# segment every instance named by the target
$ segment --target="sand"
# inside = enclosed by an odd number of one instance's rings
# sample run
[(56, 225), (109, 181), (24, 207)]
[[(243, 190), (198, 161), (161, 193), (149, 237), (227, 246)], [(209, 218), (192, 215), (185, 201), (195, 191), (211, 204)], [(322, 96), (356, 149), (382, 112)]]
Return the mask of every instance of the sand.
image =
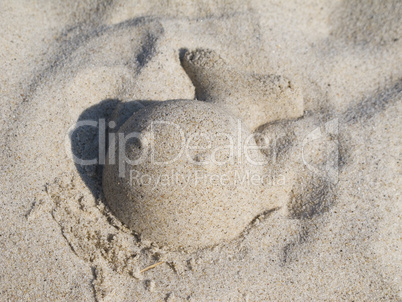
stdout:
[[(19, 1), (1, 2), (0, 95), (1, 174), (0, 191), (0, 300), (5, 301), (381, 301), (402, 300), (401, 180), (402, 38), (402, 4), (398, 1), (243, 1), (96, 1)], [(260, 210), (231, 240), (217, 240), (216, 244), (188, 251), (164, 246), (131, 230), (108, 205), (102, 189), (102, 164), (84, 165), (74, 163), (73, 156), (88, 161), (107, 151), (98, 146), (103, 135), (98, 126), (113, 120), (119, 127), (135, 112), (162, 101), (202, 98), (188, 69), (183, 68), (183, 50), (207, 49), (215, 52), (233, 73), (243, 81), (274, 75), (294, 84), (296, 100), (303, 100), (303, 111), (289, 116), (282, 106), (289, 99), (271, 98), (279, 107), (268, 112), (264, 123), (264, 114), (232, 105), (245, 106), (238, 95), (226, 104), (226, 113), (244, 119), (254, 116), (247, 128), (258, 134), (257, 141), (269, 163), (265, 167), (269, 172), (271, 190), (286, 192), (275, 200), (280, 206)], [(243, 86), (219, 86), (233, 76), (220, 75), (213, 97), (244, 90)], [(97, 126), (80, 127), (73, 132), (75, 123), (89, 120), (98, 122)], [(260, 89), (251, 89), (241, 97), (257, 100)], [(222, 93), (221, 87), (232, 87)]]
[(241, 119), (249, 129), (254, 130), (262, 125), (279, 120), (297, 118), (303, 115), (304, 107), (304, 102), (302, 92), (296, 84), (280, 75), (272, 74), (263, 75), (243, 73), (232, 69), (217, 53), (212, 50), (206, 49), (198, 49), (191, 51), (187, 51), (183, 54), (182, 65), (192, 81), (195, 88), (195, 95), (196, 99), (224, 106), (226, 110)]

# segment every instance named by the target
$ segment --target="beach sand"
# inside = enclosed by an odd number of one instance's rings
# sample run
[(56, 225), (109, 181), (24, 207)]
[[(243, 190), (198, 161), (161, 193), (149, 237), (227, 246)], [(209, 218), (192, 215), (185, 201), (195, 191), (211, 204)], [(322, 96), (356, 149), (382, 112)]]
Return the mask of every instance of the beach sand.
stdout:
[[(241, 1), (111, 1), (19, 1), (1, 1), (0, 96), (0, 203), (0, 301), (398, 301), (402, 300), (401, 146), (402, 72), (402, 1), (346, 1)], [(296, 84), (303, 98), (303, 114), (269, 114), (264, 124), (262, 115), (247, 122), (263, 141), (275, 142), (262, 152), (269, 159), (270, 191), (279, 192), (273, 204), (251, 219), (241, 233), (206, 248), (183, 249), (159, 245), (124, 225), (109, 207), (102, 190), (102, 165), (79, 165), (72, 160), (72, 154), (88, 160), (96, 157), (99, 150), (97, 127), (81, 127), (70, 137), (69, 132), (77, 121), (115, 120), (119, 126), (134, 113), (150, 105), (168, 100), (195, 99), (199, 91), (183, 67), (181, 57), (185, 51), (203, 48), (213, 51), (239, 74), (282, 77)], [(224, 95), (227, 75), (203, 75), (203, 80), (216, 84), (215, 95)], [(281, 112), (289, 98), (272, 104), (273, 112)], [(243, 107), (239, 112), (228, 107), (227, 112), (249, 116)], [(244, 94), (247, 102), (254, 93), (250, 83), (250, 92)], [(176, 219), (183, 219), (188, 213), (181, 212)], [(205, 213), (195, 211), (195, 220)], [(214, 233), (206, 228), (208, 236)]]

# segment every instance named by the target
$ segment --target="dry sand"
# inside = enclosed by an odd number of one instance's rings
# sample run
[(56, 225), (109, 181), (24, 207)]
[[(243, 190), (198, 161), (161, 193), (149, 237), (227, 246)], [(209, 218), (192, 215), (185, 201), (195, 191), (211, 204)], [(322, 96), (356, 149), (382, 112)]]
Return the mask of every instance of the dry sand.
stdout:
[[(0, 96), (1, 173), (0, 192), (0, 301), (353, 301), (400, 301), (402, 297), (401, 149), (402, 69), (402, 2), (396, 0), (384, 1), (196, 1), (24, 1), (1, 1)], [(259, 213), (236, 238), (202, 249), (186, 251), (162, 247), (125, 227), (109, 209), (102, 192), (102, 169), (99, 165), (81, 166), (72, 162), (71, 153), (89, 160), (98, 154), (98, 133), (95, 127), (81, 127), (69, 138), (69, 128), (78, 121), (113, 119), (120, 125), (134, 112), (155, 102), (178, 99), (195, 99), (197, 92), (180, 59), (183, 49), (211, 49), (241, 74), (277, 75), (297, 83), (304, 99), (304, 111), (301, 117), (270, 118), (254, 131), (261, 133), (259, 143), (274, 142), (262, 151), (271, 161), (269, 168), (273, 187), (287, 192), (279, 201), (281, 207)]]

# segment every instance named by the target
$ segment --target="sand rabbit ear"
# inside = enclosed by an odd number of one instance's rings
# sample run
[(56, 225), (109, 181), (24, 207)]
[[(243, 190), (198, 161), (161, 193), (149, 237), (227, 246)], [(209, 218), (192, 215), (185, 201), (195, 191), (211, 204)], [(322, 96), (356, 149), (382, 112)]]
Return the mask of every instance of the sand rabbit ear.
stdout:
[(304, 107), (303, 95), (301, 89), (292, 81), (280, 75), (258, 75), (246, 73), (242, 73), (229, 66), (214, 50), (206, 49), (198, 49), (191, 51), (186, 51), (181, 58), (181, 62), (183, 67), (195, 86), (197, 99), (223, 105), (233, 114), (242, 119), (245, 124), (252, 130), (266, 123), (278, 120), (285, 119), (297, 118), (303, 115)]

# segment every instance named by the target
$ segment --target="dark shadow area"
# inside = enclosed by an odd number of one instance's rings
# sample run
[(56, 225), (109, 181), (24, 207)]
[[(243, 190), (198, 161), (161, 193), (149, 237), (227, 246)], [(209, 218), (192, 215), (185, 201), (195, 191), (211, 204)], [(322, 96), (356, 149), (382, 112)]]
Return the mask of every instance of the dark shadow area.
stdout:
[(179, 51), (179, 59), (181, 63), (182, 64), (184, 56), (189, 50), (190, 49), (184, 48), (180, 48)]
[(335, 204), (335, 195), (336, 185), (331, 183), (327, 179), (320, 177), (312, 177), (309, 181), (306, 186), (301, 185), (304, 180), (297, 181), (293, 189), (293, 193), (288, 204), (289, 217), (292, 219), (301, 219), (299, 220), (311, 219), (317, 215), (321, 215), (329, 210)]
[(319, 228), (316, 219), (331, 209), (336, 204), (336, 185), (332, 184), (326, 179), (319, 177), (312, 177), (305, 187), (301, 185), (302, 180), (297, 182), (292, 191), (293, 193), (288, 204), (289, 218), (301, 220), (301, 228), (296, 238), (287, 244), (282, 250), (281, 265), (283, 266), (292, 261), (297, 259), (297, 249), (302, 245), (310, 240), (311, 235), (315, 233)]
[[(92, 123), (96, 123), (99, 125), (99, 120), (104, 119), (107, 123), (110, 118), (112, 113), (120, 102), (119, 100), (113, 99), (108, 99), (90, 107), (81, 113), (76, 123), (82, 123), (82, 126), (77, 127), (70, 137), (72, 152), (75, 157), (81, 160), (89, 161), (94, 159), (98, 160), (99, 148), (99, 126), (85, 125), (85, 124)], [(75, 159), (75, 165), (80, 176), (95, 197), (99, 197), (99, 187), (101, 180), (102, 167), (98, 163), (94, 164), (79, 164)]]
[(398, 79), (390, 88), (383, 89), (378, 91), (374, 93), (369, 97), (363, 100), (357, 104), (352, 106), (345, 111), (342, 116), (341, 123), (350, 124), (360, 123), (365, 122), (373, 117), (378, 114), (386, 110), (388, 106), (401, 100), (399, 99), (402, 95), (402, 79)]
[[(76, 168), (80, 176), (95, 197), (98, 198), (101, 191), (103, 164), (98, 162), (102, 153), (105, 157), (108, 149), (108, 133), (116, 132), (121, 125), (132, 115), (137, 111), (145, 107), (159, 102), (158, 101), (140, 100), (125, 102), (115, 99), (106, 99), (97, 104), (90, 107), (83, 111), (77, 121), (78, 125), (70, 137), (72, 152), (76, 158), (75, 163)], [(109, 128), (109, 123), (112, 119), (116, 124)], [(89, 163), (92, 161), (96, 161), (96, 163)]]

